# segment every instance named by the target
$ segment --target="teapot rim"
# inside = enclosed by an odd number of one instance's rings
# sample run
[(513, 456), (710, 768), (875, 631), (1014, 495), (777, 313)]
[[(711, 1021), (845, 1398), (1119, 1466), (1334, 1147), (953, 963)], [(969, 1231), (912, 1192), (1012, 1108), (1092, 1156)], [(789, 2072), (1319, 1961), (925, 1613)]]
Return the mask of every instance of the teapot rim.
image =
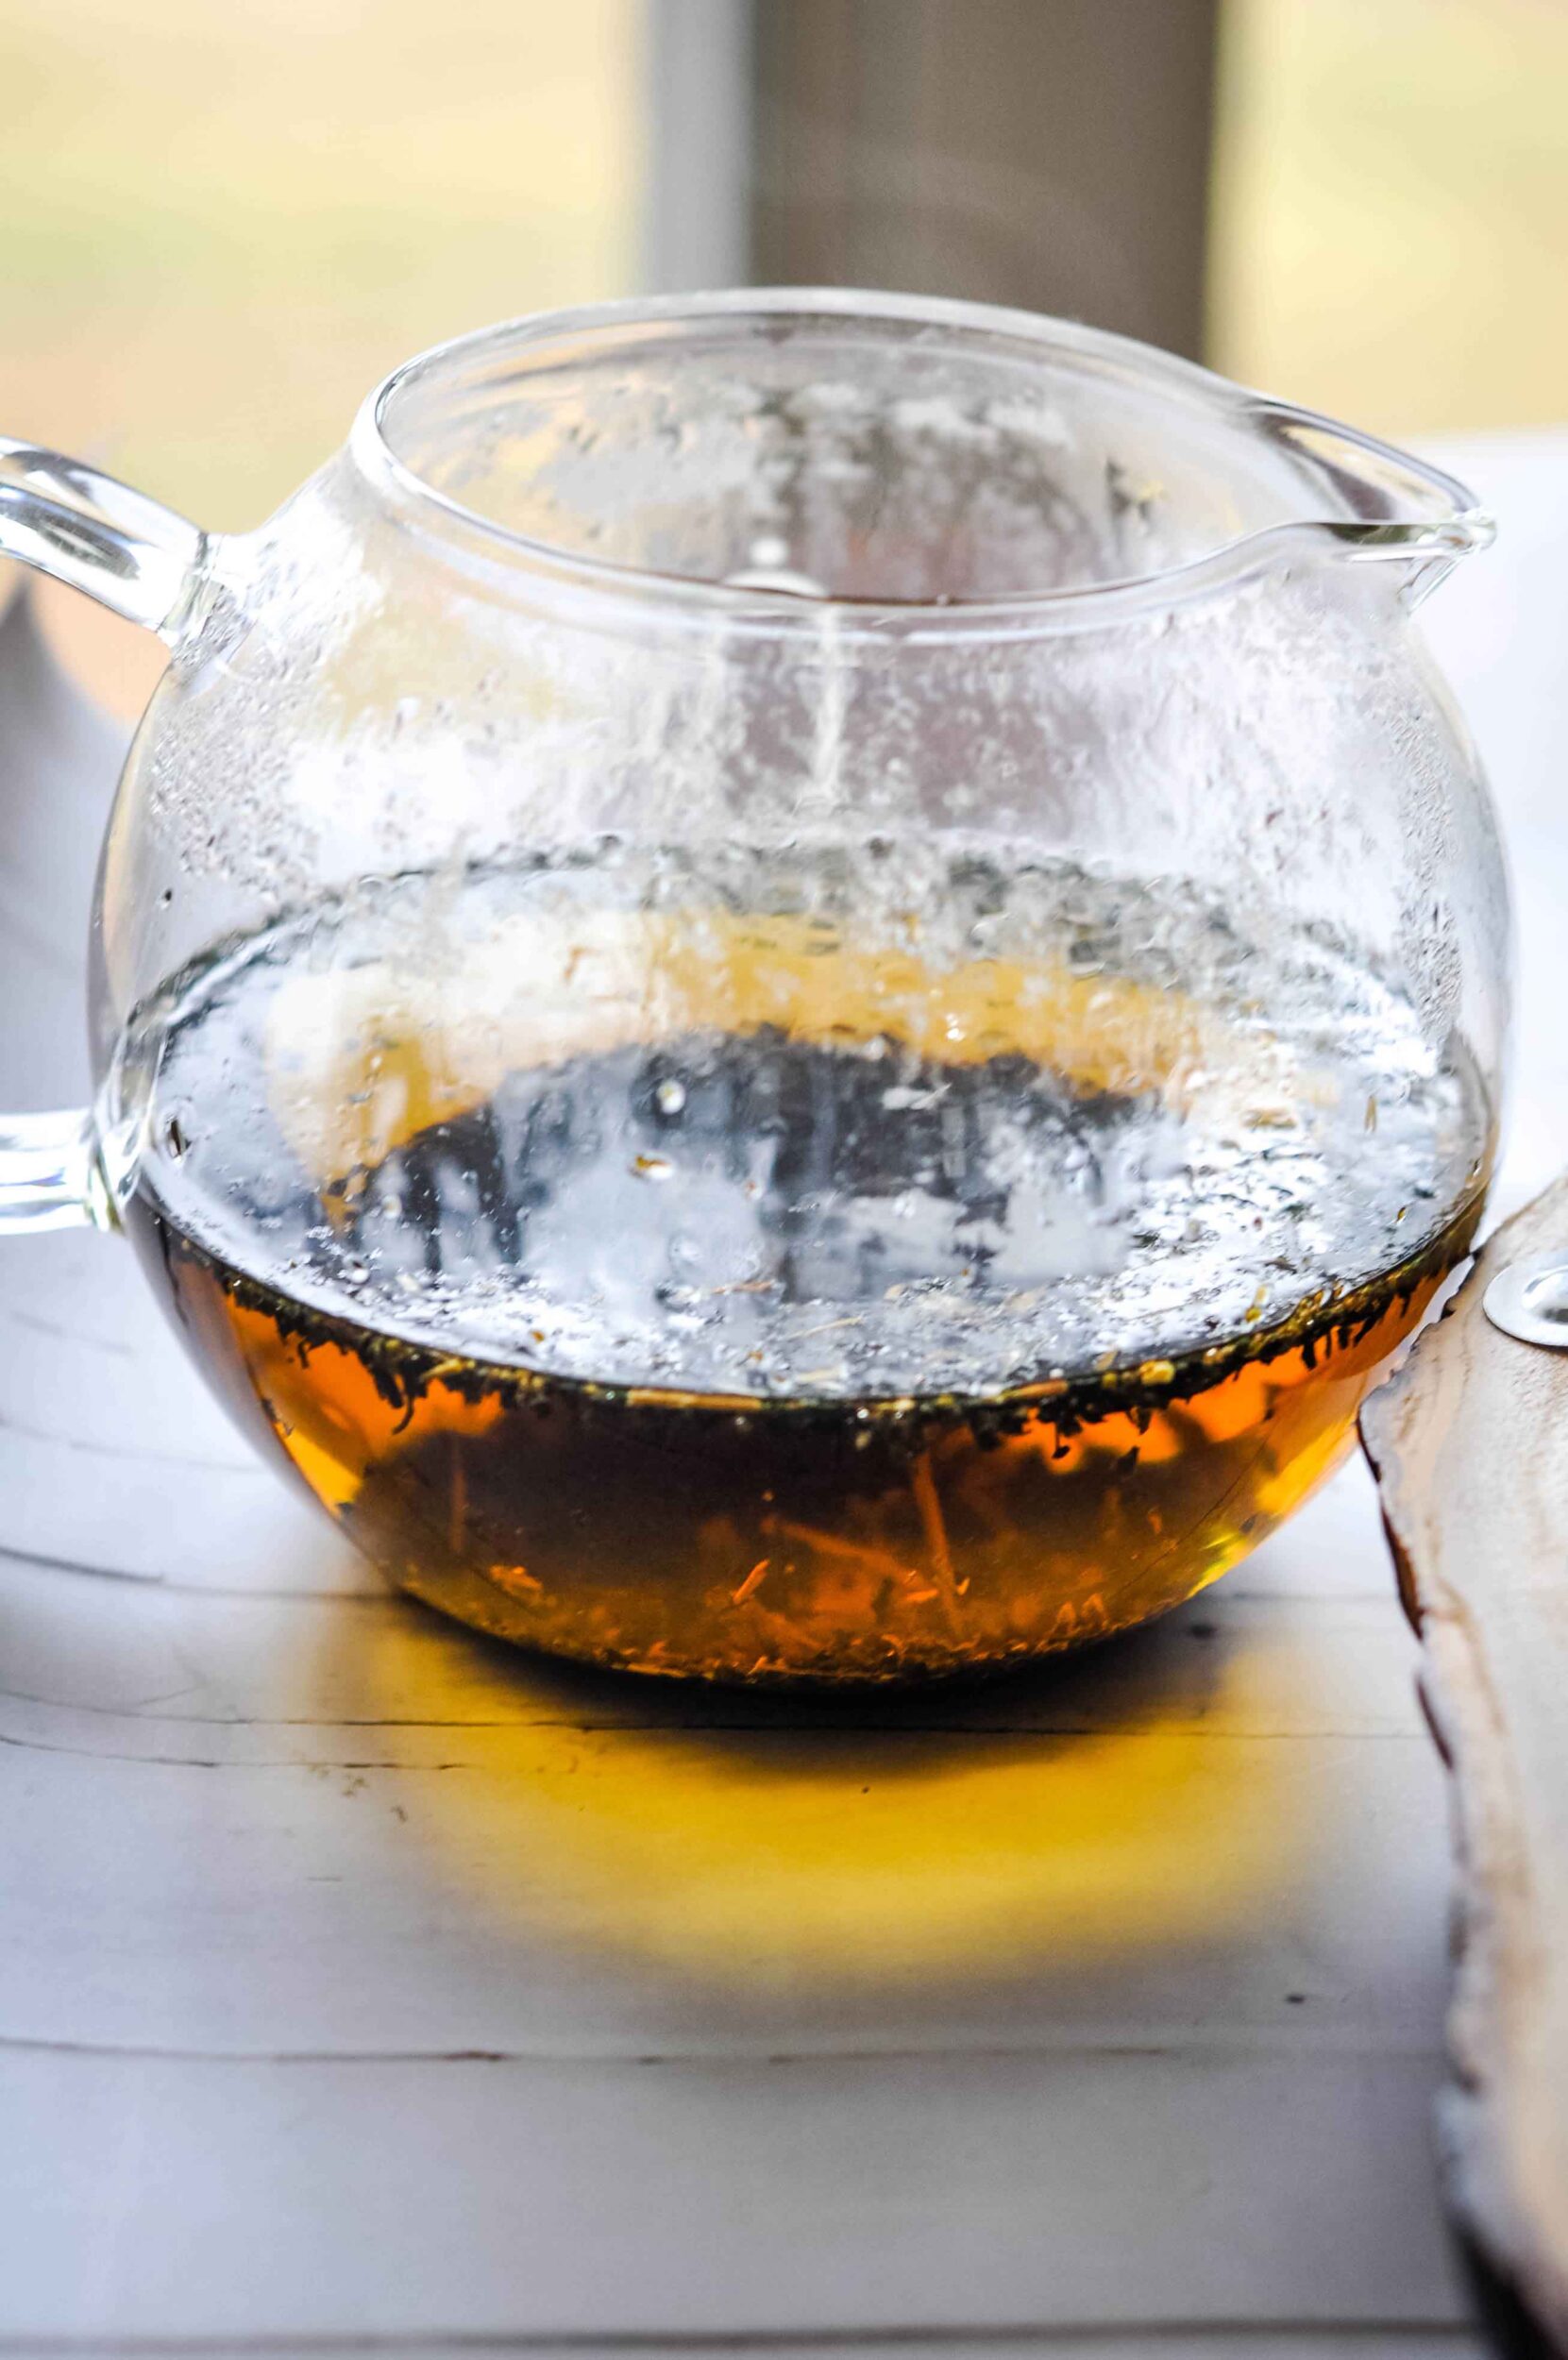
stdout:
[[(1401, 584), (1422, 596), (1463, 556), (1491, 544), (1495, 522), (1464, 482), (1398, 446), (1323, 413), (1256, 392), (1198, 363), (1121, 333), (1027, 310), (947, 297), (837, 287), (784, 286), (634, 296), (526, 314), (452, 336), (391, 369), (362, 402), (348, 441), (351, 459), (379, 496), (424, 528), (466, 543), (471, 552), (600, 598), (661, 604), (690, 620), (727, 621), (746, 631), (819, 631), (828, 616), (842, 633), (906, 636), (1006, 635), (1097, 626), (1175, 606), (1251, 578), (1294, 550), (1322, 559), (1398, 566)], [(1026, 343), (1071, 361), (1095, 362), (1206, 410), (1218, 422), (1286, 446), (1325, 482), (1349, 486), (1345, 514), (1305, 513), (1250, 528), (1196, 555), (1128, 576), (971, 597), (914, 598), (805, 592), (791, 586), (689, 575), (602, 558), (519, 531), (431, 482), (396, 449), (388, 416), (398, 396), (463, 362), (605, 331), (645, 329), (748, 315), (871, 320)], [(1397, 485), (1408, 514), (1355, 514), (1392, 496)]]

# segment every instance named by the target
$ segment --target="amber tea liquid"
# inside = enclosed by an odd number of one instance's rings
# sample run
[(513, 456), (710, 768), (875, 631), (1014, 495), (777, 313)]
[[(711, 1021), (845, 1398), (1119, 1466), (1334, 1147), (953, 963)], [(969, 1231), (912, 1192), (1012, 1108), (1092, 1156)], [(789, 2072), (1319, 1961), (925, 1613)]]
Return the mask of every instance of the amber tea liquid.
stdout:
[(150, 1142), (127, 1217), (195, 1355), (361, 1546), (409, 1590), (488, 1629), (606, 1665), (726, 1677), (888, 1678), (1005, 1663), (1117, 1629), (1189, 1595), (1246, 1553), (1343, 1454), (1364, 1389), (1470, 1242), (1489, 1147), (1480, 1094), (1429, 1050), (1409, 1003), (1321, 930), (1267, 945), (1201, 897), (990, 854), (916, 870), (908, 848), (674, 858), (606, 847), (558, 864), (378, 882), (229, 950), (179, 982), (140, 1029)]

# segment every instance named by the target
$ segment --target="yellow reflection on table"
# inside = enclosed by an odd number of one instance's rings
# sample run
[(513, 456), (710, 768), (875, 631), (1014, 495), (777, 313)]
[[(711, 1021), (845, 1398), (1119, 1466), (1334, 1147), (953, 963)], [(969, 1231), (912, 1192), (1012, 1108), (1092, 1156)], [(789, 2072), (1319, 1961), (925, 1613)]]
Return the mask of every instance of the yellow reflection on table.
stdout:
[(416, 1758), (438, 1775), (409, 1780), (406, 1828), (432, 1881), (492, 1923), (681, 1982), (868, 1992), (899, 1984), (1011, 1981), (1048, 1962), (1087, 1963), (1146, 1946), (1202, 1943), (1273, 1907), (1301, 1876), (1311, 1814), (1292, 1792), (1291, 1745), (1270, 1738), (1265, 1698), (1279, 1681), (1264, 1649), (1205, 1643), (1214, 1627), (1189, 1615), (988, 1688), (933, 1687), (900, 1698), (751, 1697), (741, 1692), (584, 1675), (457, 1633), (413, 1608), (376, 1623), (350, 1672), (362, 1702), (389, 1721), (417, 1722)]

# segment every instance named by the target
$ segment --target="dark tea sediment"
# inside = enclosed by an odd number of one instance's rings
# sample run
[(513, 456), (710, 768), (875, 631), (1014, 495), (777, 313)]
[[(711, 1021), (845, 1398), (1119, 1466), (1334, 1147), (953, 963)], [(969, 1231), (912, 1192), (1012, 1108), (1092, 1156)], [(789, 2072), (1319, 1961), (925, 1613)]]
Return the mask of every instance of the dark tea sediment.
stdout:
[(1012, 1660), (1131, 1624), (1212, 1580), (1291, 1509), (1346, 1446), (1364, 1388), (1470, 1241), (1487, 1155), (1486, 1111), (1465, 1073), (1434, 1054), (1408, 1001), (1321, 931), (1259, 947), (1199, 896), (1091, 879), (1076, 868), (968, 858), (911, 892), (905, 865), (869, 849), (871, 877), (774, 854), (653, 863), (609, 849), (596, 861), (380, 883), (238, 946), (186, 979), (147, 1022), (151, 1147), (127, 1215), (195, 1353), (356, 1540), (404, 1586), (485, 1627), (601, 1663), (731, 1677), (888, 1677)]

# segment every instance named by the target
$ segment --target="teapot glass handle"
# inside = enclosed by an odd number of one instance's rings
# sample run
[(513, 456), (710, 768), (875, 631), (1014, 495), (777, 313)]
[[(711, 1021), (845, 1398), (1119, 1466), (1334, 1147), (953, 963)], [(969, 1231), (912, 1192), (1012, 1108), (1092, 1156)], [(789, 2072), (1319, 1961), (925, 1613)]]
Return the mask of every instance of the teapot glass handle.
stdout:
[(133, 489), (70, 458), (13, 438), (0, 437), (0, 555), (14, 557), (90, 595), (116, 613), (173, 641), (179, 636), (206, 571), (210, 538), (191, 522)]
[[(181, 635), (206, 574), (210, 540), (196, 526), (121, 482), (69, 458), (19, 440), (0, 436), (0, 555), (13, 557), (91, 595), (116, 613), (173, 642)], [(0, 1236), (83, 1225), (112, 1227), (115, 1217), (97, 1152), (95, 1129), (90, 1112), (76, 1110), (0, 1119)]]
[(90, 1110), (79, 1109), (0, 1118), (0, 1237), (82, 1226), (111, 1229), (118, 1224), (98, 1153), (96, 1127)]

